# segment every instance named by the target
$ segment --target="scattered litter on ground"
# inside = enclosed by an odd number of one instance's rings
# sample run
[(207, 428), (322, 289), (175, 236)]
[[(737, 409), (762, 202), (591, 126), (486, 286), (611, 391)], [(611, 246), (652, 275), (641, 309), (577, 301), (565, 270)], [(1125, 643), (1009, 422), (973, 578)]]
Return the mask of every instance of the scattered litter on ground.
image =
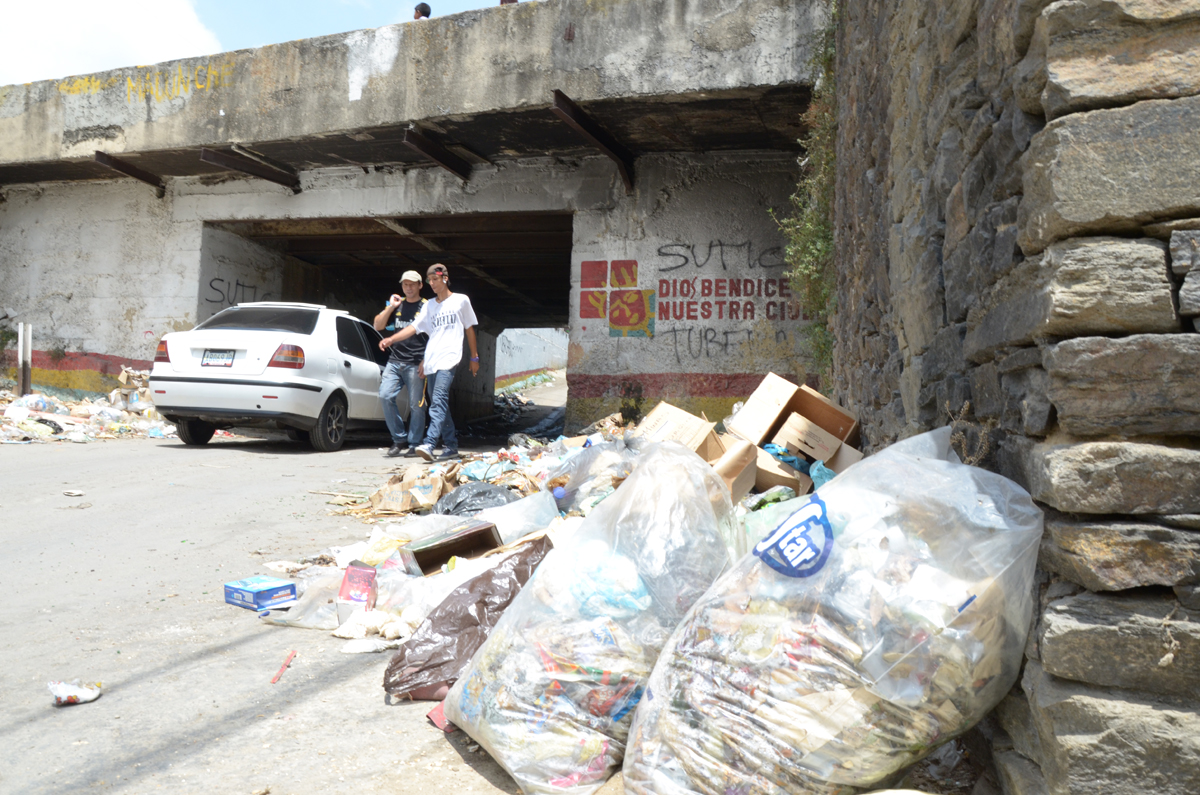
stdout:
[(279, 578), (260, 575), (236, 581), (224, 583), (224, 591), (225, 603), (257, 611), (295, 602), (297, 596), (296, 585), (290, 581)]
[(54, 705), (59, 706), (87, 703), (96, 700), (101, 694), (101, 683), (81, 685), (79, 679), (71, 683), (60, 681), (53, 681), (48, 683), (48, 687), (54, 698)]
[[(254, 608), (265, 625), (323, 630), (343, 640), (342, 654), (367, 654), (396, 649), (382, 681), (389, 697), (443, 700), (428, 716), (444, 732), (461, 728), (508, 771), (526, 794), (590, 795), (625, 761), (625, 785), (640, 795), (685, 795), (767, 788), (821, 795), (876, 785), (916, 761), (933, 773), (967, 762), (952, 741), (979, 720), (1012, 684), (1024, 644), (1041, 516), (1025, 492), (1002, 477), (960, 464), (948, 451), (948, 429), (908, 440), (863, 460), (856, 416), (813, 390), (769, 374), (758, 389), (718, 424), (662, 402), (636, 426), (617, 412), (568, 437), (513, 433), (501, 449), (440, 462), (399, 461), (370, 495), (320, 490), (335, 515), (353, 516), (370, 526), (370, 533), (296, 560), (269, 560), (260, 564), (292, 585), (291, 602), (269, 604), (249, 590), (231, 603)], [(501, 395), (497, 407), (521, 408), (518, 398)]]
[(297, 654), (297, 651), (293, 650), (289, 654), (282, 665), (279, 670), (271, 680), (271, 684), (277, 684), (283, 674)]
[(175, 427), (156, 411), (145, 383), (149, 372), (123, 368), (118, 379), (122, 384), (106, 396), (71, 401), (39, 393), (18, 397), (9, 390), (0, 390), (0, 443), (15, 444), (60, 441), (86, 443), (102, 439), (145, 437), (156, 438), (170, 438), (176, 435)]

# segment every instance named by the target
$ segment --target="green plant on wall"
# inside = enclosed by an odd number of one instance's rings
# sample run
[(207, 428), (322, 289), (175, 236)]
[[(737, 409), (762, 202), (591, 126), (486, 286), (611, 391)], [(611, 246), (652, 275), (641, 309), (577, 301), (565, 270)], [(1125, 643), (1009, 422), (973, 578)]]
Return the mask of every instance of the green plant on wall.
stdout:
[(68, 353), (66, 343), (59, 340), (47, 350), (47, 355), (51, 362), (57, 365), (66, 359)]
[(836, 91), (836, 45), (837, 1), (830, 0), (828, 23), (814, 37), (810, 66), (815, 85), (810, 105), (801, 118), (806, 131), (800, 142), (805, 152), (800, 160), (801, 176), (787, 216), (781, 218), (772, 213), (785, 237), (785, 255), (794, 292), (802, 310), (812, 322), (802, 330), (806, 351), (823, 384), (831, 383), (833, 336), (828, 326), (836, 308), (836, 275), (834, 265), (834, 226), (833, 222), (836, 166), (837, 104)]

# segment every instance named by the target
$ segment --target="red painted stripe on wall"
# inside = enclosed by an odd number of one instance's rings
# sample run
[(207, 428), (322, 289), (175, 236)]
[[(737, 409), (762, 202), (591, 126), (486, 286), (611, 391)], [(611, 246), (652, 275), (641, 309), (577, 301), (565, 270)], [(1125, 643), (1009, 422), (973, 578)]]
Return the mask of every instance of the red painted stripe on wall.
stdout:
[[(106, 375), (120, 375), (122, 365), (139, 370), (150, 370), (153, 364), (151, 360), (140, 360), (104, 354), (92, 353), (67, 352), (63, 358), (55, 362), (47, 351), (33, 350), (31, 367), (48, 370), (68, 371), (77, 370), (93, 370)], [(3, 361), (5, 366), (15, 367), (17, 363), (17, 352), (13, 349), (4, 351)]]
[(603, 375), (573, 374), (567, 373), (569, 398), (626, 397), (652, 396), (661, 398), (680, 397), (745, 397), (751, 394), (764, 379), (765, 374), (662, 373), (630, 374), (617, 376)]

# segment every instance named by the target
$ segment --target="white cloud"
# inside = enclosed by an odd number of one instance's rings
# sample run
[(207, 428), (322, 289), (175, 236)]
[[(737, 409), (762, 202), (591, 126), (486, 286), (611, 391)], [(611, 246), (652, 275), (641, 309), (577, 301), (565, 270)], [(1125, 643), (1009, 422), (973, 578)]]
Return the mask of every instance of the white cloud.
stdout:
[(91, 0), (32, 0), (6, 7), (0, 35), (0, 85), (39, 81), (220, 52), (222, 48), (215, 34), (201, 23), (190, 0), (136, 0), (117, 5), (98, 4)]

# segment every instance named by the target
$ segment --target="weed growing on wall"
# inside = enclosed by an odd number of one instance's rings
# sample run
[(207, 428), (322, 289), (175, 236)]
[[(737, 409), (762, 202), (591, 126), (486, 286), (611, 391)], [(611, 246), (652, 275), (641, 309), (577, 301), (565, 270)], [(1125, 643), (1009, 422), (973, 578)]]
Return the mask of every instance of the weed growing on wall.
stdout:
[(831, 383), (833, 336), (828, 324), (836, 308), (836, 276), (834, 268), (834, 203), (836, 160), (837, 107), (835, 70), (836, 52), (837, 1), (829, 0), (830, 15), (826, 26), (815, 34), (810, 65), (815, 84), (810, 105), (801, 118), (807, 133), (799, 140), (805, 151), (800, 161), (801, 177), (791, 201), (790, 214), (783, 218), (773, 215), (785, 237), (785, 255), (794, 292), (803, 312), (813, 321), (802, 331), (808, 355), (823, 384)]

